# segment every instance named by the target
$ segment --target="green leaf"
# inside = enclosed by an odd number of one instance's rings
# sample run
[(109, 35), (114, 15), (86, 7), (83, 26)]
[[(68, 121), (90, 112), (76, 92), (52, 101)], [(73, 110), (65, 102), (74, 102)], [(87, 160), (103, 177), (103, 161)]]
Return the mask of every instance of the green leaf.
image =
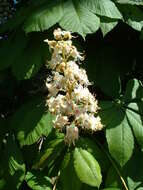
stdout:
[(7, 68), (11, 65), (17, 60), (17, 56), (19, 56), (23, 51), (27, 44), (27, 39), (23, 32), (17, 32), (15, 37), (15, 35), (10, 36), (7, 40), (3, 40), (3, 42), (0, 47), (1, 51), (0, 52), (0, 70), (6, 69)]
[(133, 102), (125, 104), (125, 107), (141, 115), (142, 117), (143, 113), (143, 101), (136, 101), (138, 102)]
[(99, 15), (111, 18), (120, 19), (122, 18), (122, 16), (120, 12), (114, 3), (110, 0), (85, 0), (80, 2), (84, 5), (94, 13)]
[[(120, 49), (117, 50), (114, 46), (114, 49), (112, 46), (102, 43), (99, 45), (95, 43), (94, 46), (94, 47), (89, 45), (87, 49), (87, 55), (86, 66), (85, 64), (88, 73), (89, 79), (89, 80), (94, 82), (96, 86), (100, 88), (102, 92), (109, 96), (113, 98), (117, 98), (120, 96), (121, 90), (121, 86), (120, 75), (119, 71), (120, 71), (121, 64), (120, 62), (122, 61)], [(121, 57), (121, 61), (120, 59)]]
[(140, 81), (136, 79), (132, 79), (134, 80), (130, 80), (127, 84), (126, 90), (124, 96), (124, 101), (127, 102), (128, 102), (135, 99), (142, 99), (143, 97), (143, 86), (141, 85), (141, 81)]
[(99, 28), (100, 24), (99, 18), (93, 13), (88, 10), (88, 8), (84, 7), (83, 4), (75, 0), (69, 0), (63, 4), (63, 16), (59, 22), (60, 26), (67, 30), (69, 30), (73, 32), (76, 32), (80, 34), (84, 37), (86, 36), (86, 34), (92, 33), (96, 32)]
[[(106, 114), (104, 118), (103, 116), (103, 123), (105, 123), (107, 129), (106, 130), (106, 137), (109, 149), (109, 151), (112, 156), (116, 161), (118, 163), (122, 166), (126, 164), (126, 163), (130, 158), (132, 154), (134, 146), (134, 140), (130, 126), (124, 112), (118, 108), (111, 108), (113, 109), (109, 109), (109, 111), (106, 111)], [(111, 117), (109, 120), (108, 117)], [(106, 124), (107, 122), (107, 126)], [(102, 120), (102, 117), (101, 118)]]
[(24, 105), (14, 114), (11, 124), (13, 129), (15, 130), (17, 135), (17, 139), (19, 140), (21, 146), (28, 145), (35, 143), (42, 135), (48, 136), (48, 135), (51, 131), (53, 127), (52, 128), (53, 125), (52, 120), (53, 122), (53, 117), (50, 113), (46, 113), (45, 110), (45, 102), (40, 99), (35, 99), (37, 100), (32, 100), (31, 102)]
[(87, 151), (80, 148), (75, 148), (74, 153), (74, 165), (76, 172), (77, 175), (82, 182), (91, 186), (98, 187), (100, 186), (102, 179), (100, 168), (100, 167), (98, 163), (92, 155), (88, 152)]
[(104, 190), (122, 190), (118, 188), (104, 188), (106, 189), (101, 189)]
[(62, 9), (61, 1), (57, 0), (56, 0), (52, 2), (48, 2), (45, 6), (45, 3), (44, 6), (40, 6), (38, 10), (34, 11), (33, 12), (30, 16), (26, 21), (24, 24), (24, 29), (26, 33), (34, 31), (41, 31), (48, 30), (48, 29), (59, 21), (63, 14)]
[(128, 185), (129, 189), (132, 190), (136, 190), (136, 188), (142, 183), (140, 182), (135, 182), (129, 177), (127, 177)]
[(138, 5), (143, 5), (143, 0), (116, 0), (117, 3), (124, 4)]
[[(3, 153), (2, 152), (3, 156), (0, 161), (0, 176), (2, 173), (2, 179), (4, 180), (0, 181), (3, 183), (0, 186), (0, 190), (1, 189), (6, 189), (4, 190), (13, 189), (19, 189), (20, 186), (24, 179), (25, 175), (25, 165), (23, 161), (22, 155), (15, 141), (15, 138), (12, 136), (8, 136), (8, 137), (5, 149)], [(1, 188), (3, 186), (5, 187)]]
[(25, 179), (29, 187), (33, 190), (44, 190), (42, 189), (47, 190), (52, 190), (52, 186), (50, 178), (46, 176), (41, 172), (37, 171), (39, 172), (35, 171), (31, 171), (33, 172), (27, 172)]
[(135, 6), (129, 5), (120, 5), (119, 7), (121, 12), (122, 12), (125, 22), (134, 29), (138, 31), (141, 31), (143, 24), (143, 14), (142, 10)]
[[(143, 119), (140, 114), (137, 113), (131, 110), (127, 109), (126, 108), (126, 112), (129, 123), (132, 127), (133, 129), (134, 134), (138, 142), (141, 147), (142, 151), (143, 149), (143, 126), (142, 119)], [(131, 109), (131, 106), (130, 107)]]
[(101, 24), (100, 22), (100, 27), (103, 34), (104, 37), (107, 33), (108, 33), (118, 24), (118, 20), (109, 18), (107, 17), (101, 17), (100, 20)]
[(80, 181), (77, 176), (75, 172), (73, 158), (73, 156), (72, 152), (69, 152), (65, 155), (64, 160), (62, 164), (62, 167), (60, 173), (61, 173), (60, 177), (62, 185), (63, 183), (63, 188), (61, 189), (66, 190), (80, 190), (81, 188), (82, 183)]
[(99, 101), (99, 106), (102, 110), (103, 111), (107, 110), (115, 106), (114, 102), (108, 101)]
[(84, 137), (83, 139), (81, 136), (76, 144), (76, 146), (83, 149), (88, 151), (91, 155), (92, 153), (92, 157), (93, 155), (94, 157), (98, 162), (101, 167), (102, 172), (103, 171), (106, 171), (109, 167), (110, 164), (108, 159), (104, 152), (98, 147), (94, 140), (93, 140), (89, 138)]
[[(129, 185), (129, 181), (128, 178), (130, 178), (134, 184), (135, 185), (137, 185), (138, 182), (138, 185), (140, 181), (142, 184), (143, 180), (143, 161), (142, 163), (143, 157), (143, 152), (142, 152), (137, 148), (136, 148), (134, 153), (130, 160), (129, 161), (125, 166), (123, 169), (124, 175), (126, 178), (127, 176), (128, 183)], [(130, 184), (131, 186), (131, 183)]]
[(115, 125), (115, 123), (118, 119), (116, 118), (119, 117), (119, 118), (121, 117), (120, 114), (115, 116), (118, 116), (115, 118), (113, 119), (116, 121), (114, 121), (111, 123), (109, 128), (107, 128), (106, 132), (106, 136), (108, 144), (109, 150), (113, 158), (122, 166), (126, 164), (126, 163), (130, 158), (132, 154), (134, 146), (134, 141), (133, 137), (132, 132), (129, 125), (127, 121), (127, 118), (123, 118), (125, 119), (119, 123)]
[(45, 50), (47, 52), (47, 56), (49, 52), (47, 44), (42, 41), (41, 40), (38, 36), (34, 36), (36, 37), (31, 38), (28, 43), (27, 46), (22, 53), (17, 56), (17, 60), (16, 61), (14, 65), (13, 63), (12, 70), (14, 74), (18, 80), (28, 79), (35, 75), (39, 70), (41, 66), (45, 60), (42, 60), (46, 58), (45, 54)]
[(122, 188), (121, 184), (120, 177), (117, 173), (114, 167), (112, 166), (111, 166), (107, 173), (107, 176), (105, 180), (105, 187), (116, 188), (120, 188), (118, 187)]
[[(100, 102), (101, 111), (100, 109), (99, 114), (101, 118), (103, 125), (105, 125), (105, 127), (110, 126), (110, 125), (114, 119), (115, 118), (114, 114), (110, 114), (111, 113), (115, 113), (117, 111), (115, 106), (116, 105), (109, 101), (102, 101), (102, 105)], [(107, 107), (106, 107), (108, 104), (109, 108)], [(105, 107), (105, 109), (103, 108)], [(110, 117), (108, 116), (110, 115)], [(105, 103), (105, 106), (104, 105)]]
[(64, 150), (65, 146), (64, 139), (64, 135), (62, 134), (60, 134), (52, 140), (47, 142), (45, 146), (43, 145), (44, 147), (42, 151), (36, 160), (35, 164), (33, 165), (33, 169), (39, 169), (43, 168), (48, 165), (50, 167), (55, 162), (56, 158), (58, 158), (63, 150)]

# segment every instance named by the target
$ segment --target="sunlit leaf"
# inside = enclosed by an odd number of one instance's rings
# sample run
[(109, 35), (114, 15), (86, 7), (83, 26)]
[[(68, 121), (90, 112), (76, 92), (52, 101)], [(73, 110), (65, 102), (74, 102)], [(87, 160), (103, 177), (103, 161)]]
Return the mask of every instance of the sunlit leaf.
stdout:
[(43, 6), (39, 6), (39, 9), (35, 11), (33, 11), (33, 14), (32, 12), (29, 18), (28, 17), (24, 25), (24, 29), (28, 34), (28, 32), (37, 31), (41, 31), (48, 30), (48, 29), (59, 21), (63, 14), (62, 9), (61, 1), (55, 0), (57, 1), (49, 2), (45, 5), (45, 3)]
[(83, 3), (81, 3), (75, 0), (68, 0), (68, 1), (64, 3), (63, 8), (63, 16), (61, 19), (59, 23), (64, 29), (69, 30), (73, 32), (76, 32), (80, 34), (84, 37), (86, 36), (86, 34), (92, 33), (96, 32), (99, 28), (100, 24), (99, 18), (87, 8), (83, 6)]
[(98, 163), (96, 160), (90, 153), (83, 149), (79, 148), (75, 148), (74, 155), (74, 165), (76, 172), (77, 175), (82, 182), (87, 184), (91, 186), (98, 187), (100, 186), (102, 178), (99, 164)]
[(44, 190), (42, 189), (47, 190), (52, 190), (52, 186), (50, 178), (47, 176), (46, 176), (41, 172), (31, 171), (33, 172), (27, 172), (25, 179), (29, 187), (33, 190)]
[(84, 4), (82, 5), (86, 5), (88, 9), (89, 9), (96, 14), (107, 17), (111, 18), (120, 19), (122, 18), (122, 16), (120, 12), (114, 3), (115, 2), (113, 2), (110, 0), (85, 0), (80, 2)]

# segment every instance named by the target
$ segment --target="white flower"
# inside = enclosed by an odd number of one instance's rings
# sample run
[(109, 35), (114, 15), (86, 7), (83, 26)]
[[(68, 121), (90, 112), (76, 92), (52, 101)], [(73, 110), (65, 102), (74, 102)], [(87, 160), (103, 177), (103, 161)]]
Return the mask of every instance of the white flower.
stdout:
[(46, 83), (46, 87), (47, 87), (50, 94), (49, 93), (49, 98), (51, 96), (55, 96), (58, 92), (59, 90), (56, 86), (51, 83)]
[(65, 78), (62, 76), (64, 75), (62, 75), (57, 72), (53, 72), (54, 78), (53, 76), (53, 81), (52, 82), (50, 81), (49, 83), (49, 79), (46, 83), (46, 87), (48, 88), (49, 93), (49, 97), (52, 96), (58, 95), (57, 94), (60, 90), (64, 90), (65, 84)]
[(88, 86), (92, 84), (89, 81), (85, 70), (79, 67), (80, 66), (76, 63), (83, 60), (83, 58), (79, 52), (77, 51), (76, 47), (72, 45), (72, 40), (71, 42), (72, 34), (68, 31), (63, 31), (60, 29), (54, 30), (54, 36), (56, 40), (50, 41), (46, 40), (52, 50), (52, 57), (49, 62), (49, 66), (52, 71), (53, 77), (46, 81), (46, 85), (49, 91), (48, 99), (47, 102), (50, 112), (56, 116), (54, 123), (54, 127), (59, 130), (66, 126), (66, 131), (65, 142), (69, 144), (74, 144), (78, 137), (78, 127), (85, 129), (94, 131), (101, 130), (103, 127), (100, 120), (99, 116), (95, 117), (94, 113), (97, 113), (98, 107), (97, 101), (93, 95), (89, 92)]
[(54, 38), (57, 40), (62, 40), (62, 31), (59, 27), (58, 29), (54, 30), (53, 35), (54, 33)]
[(67, 31), (63, 31), (63, 35), (64, 39), (71, 40), (69, 39), (73, 39), (72, 38), (71, 32)]
[(48, 107), (49, 105), (49, 110), (51, 113), (58, 114), (62, 111), (61, 110), (66, 108), (66, 101), (65, 96), (59, 94), (58, 96), (54, 98), (53, 96), (48, 99), (47, 101)]
[(76, 126), (72, 125), (66, 127), (66, 131), (65, 142), (70, 145), (71, 144), (75, 144), (75, 141), (78, 140), (79, 136), (78, 128)]
[(63, 60), (62, 56), (58, 54), (53, 53), (52, 58), (48, 63), (49, 63), (49, 67), (52, 69), (55, 69), (57, 65), (61, 63)]
[(66, 65), (66, 63), (65, 62), (61, 62), (58, 66), (57, 64), (56, 71), (59, 72), (63, 73), (65, 69)]
[(86, 111), (93, 113), (97, 113), (97, 111), (99, 108), (97, 102), (97, 100), (92, 101), (94, 102), (90, 102), (87, 104), (85, 104), (85, 107)]
[(67, 79), (74, 80), (76, 76), (78, 76), (80, 70), (78, 65), (73, 61), (69, 61), (68, 63), (67, 61), (66, 69), (64, 70), (64, 74)]
[(51, 41), (47, 39), (43, 41), (46, 42), (47, 42), (50, 48), (53, 49), (54, 49), (55, 45), (56, 47), (57, 42), (55, 40), (51, 40)]
[(101, 130), (103, 127), (101, 123), (101, 120), (99, 116), (95, 117), (94, 114), (90, 114), (84, 113), (85, 114), (81, 114), (77, 119), (77, 122), (84, 128), (93, 130), (94, 131)]
[(54, 121), (54, 127), (58, 129), (62, 129), (62, 127), (66, 125), (68, 122), (68, 117), (67, 116), (57, 115), (55, 120)]
[(95, 98), (94, 97), (89, 91), (87, 87), (83, 87), (83, 86), (79, 84), (74, 90), (72, 94), (72, 96), (75, 100), (83, 102), (86, 104), (90, 104), (89, 103), (91, 104), (95, 102)]
[(70, 54), (75, 60), (79, 60), (83, 61), (84, 60), (84, 56), (83, 58), (74, 46)]
[(88, 79), (86, 72), (84, 69), (80, 69), (78, 76), (78, 79), (81, 84), (84, 84), (88, 86), (88, 85), (92, 85), (91, 84)]
[(72, 41), (70, 40), (66, 41), (65, 40), (63, 47), (63, 53), (67, 56), (71, 56), (69, 55), (72, 49)]

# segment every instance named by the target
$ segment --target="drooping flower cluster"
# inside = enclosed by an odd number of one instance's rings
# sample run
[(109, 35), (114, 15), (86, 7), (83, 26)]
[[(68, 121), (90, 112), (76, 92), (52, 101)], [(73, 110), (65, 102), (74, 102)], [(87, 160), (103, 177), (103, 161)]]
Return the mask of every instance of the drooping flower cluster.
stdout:
[(54, 123), (54, 128), (61, 130), (66, 127), (66, 132), (65, 139), (66, 143), (70, 144), (75, 142), (78, 138), (79, 134), (79, 128), (95, 131), (101, 130), (103, 127), (100, 120), (100, 116), (94, 116), (97, 115), (98, 108), (97, 101), (93, 95), (89, 91), (88, 87), (91, 83), (89, 81), (85, 70), (79, 67), (78, 63), (84, 60), (82, 55), (77, 51), (76, 47), (72, 45), (72, 34), (68, 31), (63, 31), (60, 29), (54, 30), (54, 36), (55, 40), (49, 41), (51, 40), (45, 40), (49, 45), (51, 52), (52, 50), (52, 55), (51, 59), (48, 63), (48, 65), (52, 71), (52, 78), (47, 78), (46, 85), (49, 91), (49, 94), (47, 100), (48, 107), (50, 112), (56, 116)]

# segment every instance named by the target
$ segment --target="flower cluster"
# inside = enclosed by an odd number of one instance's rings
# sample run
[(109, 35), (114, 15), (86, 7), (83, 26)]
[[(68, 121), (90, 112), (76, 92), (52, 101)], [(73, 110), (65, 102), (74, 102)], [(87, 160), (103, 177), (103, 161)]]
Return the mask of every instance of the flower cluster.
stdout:
[(51, 40), (45, 40), (49, 45), (50, 49), (52, 52), (51, 60), (48, 63), (48, 65), (52, 71), (52, 77), (48, 78), (46, 82), (46, 85), (48, 89), (49, 93), (47, 100), (48, 107), (50, 112), (56, 116), (56, 118), (54, 121), (54, 128), (61, 130), (64, 128), (66, 129), (65, 141), (69, 144), (74, 143), (78, 138), (79, 128), (84, 129), (95, 131), (101, 130), (103, 127), (100, 120), (100, 116), (94, 116), (97, 115), (98, 107), (97, 101), (93, 95), (89, 91), (88, 87), (91, 83), (89, 81), (85, 70), (79, 67), (78, 63), (84, 60), (83, 56), (77, 51), (76, 47), (72, 45), (72, 40), (71, 42), (72, 37), (73, 37), (69, 31), (63, 31), (60, 29), (54, 30), (54, 36), (55, 40), (49, 41)]

